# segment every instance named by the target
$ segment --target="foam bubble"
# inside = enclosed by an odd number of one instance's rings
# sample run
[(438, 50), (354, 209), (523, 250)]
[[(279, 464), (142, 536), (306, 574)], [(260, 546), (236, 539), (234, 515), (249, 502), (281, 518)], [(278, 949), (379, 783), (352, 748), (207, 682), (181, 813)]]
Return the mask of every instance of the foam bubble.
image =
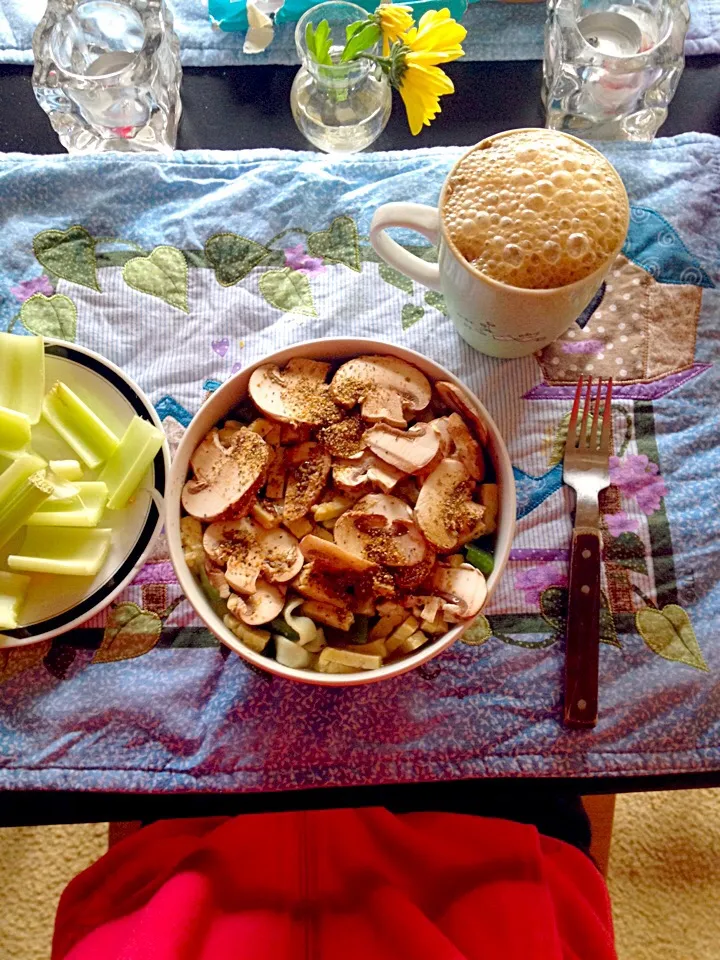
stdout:
[(597, 270), (623, 239), (627, 224), (627, 202), (621, 183), (609, 163), (586, 146), (552, 132), (533, 131), (499, 137), (465, 158), (453, 172), (445, 194), (443, 215), (447, 232), (464, 257), (482, 272), (511, 285), (533, 288), (550, 288), (569, 284)]

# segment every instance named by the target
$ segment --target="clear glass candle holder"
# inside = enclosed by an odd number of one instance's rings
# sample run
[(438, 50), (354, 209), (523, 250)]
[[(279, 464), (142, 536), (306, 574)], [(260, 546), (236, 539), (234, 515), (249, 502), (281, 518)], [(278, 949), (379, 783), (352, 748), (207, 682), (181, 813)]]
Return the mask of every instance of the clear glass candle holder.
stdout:
[(549, 0), (546, 19), (543, 96), (546, 112), (546, 126), (589, 139), (628, 140), (651, 140), (663, 123), (684, 67), (684, 42), (689, 22), (689, 9), (685, 0)]
[[(387, 124), (391, 109), (391, 89), (385, 74), (374, 62), (362, 59), (342, 64), (340, 58), (346, 39), (346, 26), (367, 17), (367, 11), (351, 3), (329, 2), (312, 7), (298, 22), (295, 35), (297, 48), (302, 64), (291, 89), (291, 108), (296, 124), (305, 137), (319, 149), (329, 153), (352, 153), (362, 150), (375, 141)], [(327, 20), (331, 31), (330, 57), (334, 65), (320, 65), (310, 56), (305, 39), (307, 23), (312, 23), (316, 27), (323, 20)], [(380, 50), (373, 48), (369, 53), (378, 54)]]
[(46, 11), (34, 34), (33, 47), (35, 63), (32, 80), (36, 98), (47, 114), (63, 145), (72, 153), (92, 153), (112, 150), (169, 152), (174, 149), (181, 110), (179, 91), (182, 73), (179, 56), (179, 44), (173, 29), (172, 18), (164, 0), (48, 0)]

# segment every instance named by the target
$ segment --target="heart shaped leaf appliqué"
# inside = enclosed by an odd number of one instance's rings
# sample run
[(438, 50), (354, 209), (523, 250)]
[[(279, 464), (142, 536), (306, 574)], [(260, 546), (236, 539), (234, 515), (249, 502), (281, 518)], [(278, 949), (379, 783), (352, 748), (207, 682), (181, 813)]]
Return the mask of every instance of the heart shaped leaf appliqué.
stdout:
[(480, 613), (474, 620), (461, 637), (462, 642), (471, 646), (478, 646), (484, 644), (492, 635), (492, 631), (489, 622), (485, 616)]
[(305, 274), (286, 267), (282, 269), (274, 269), (263, 272), (259, 280), (259, 288), (266, 301), (283, 312), (294, 313), (312, 317), (317, 316), (309, 280)]
[(425, 311), (423, 307), (410, 304), (405, 304), (402, 309), (402, 329), (406, 330), (422, 319)]
[(75, 342), (77, 327), (77, 311), (75, 305), (71, 299), (64, 295), (58, 294), (48, 297), (43, 294), (35, 294), (22, 304), (20, 315), (22, 324), (31, 332), (41, 336), (65, 340), (71, 342)]
[(379, 266), (379, 274), (385, 282), (396, 287), (410, 296), (413, 292), (413, 281), (396, 269), (382, 262)]
[(20, 647), (0, 649), (0, 683), (7, 681), (24, 672), (41, 665), (52, 644), (52, 639)]
[(205, 243), (205, 253), (207, 261), (212, 267), (215, 273), (217, 281), (224, 286), (232, 286), (245, 277), (253, 268), (261, 263), (270, 253), (268, 248), (252, 240), (233, 233), (221, 233), (210, 237)]
[(434, 291), (427, 291), (424, 296), (425, 302), (430, 306), (437, 310), (445, 316), (448, 316), (448, 311), (444, 296), (440, 292)]
[(114, 607), (108, 615), (101, 645), (93, 658), (93, 663), (102, 663), (119, 661), (136, 658), (152, 650), (160, 638), (162, 627), (161, 617), (157, 613), (141, 609), (133, 602), (123, 602)]
[(683, 663), (702, 671), (708, 671), (708, 667), (703, 656), (687, 612), (679, 605), (671, 604), (659, 610), (649, 607), (644, 608), (636, 612), (636, 625), (639, 633), (650, 650), (667, 660)]
[(321, 257), (327, 262), (345, 265), (355, 272), (361, 272), (360, 256), (359, 252), (357, 228), (353, 220), (347, 216), (342, 216), (335, 219), (328, 230), (311, 233), (307, 239), (308, 251), (316, 257)]
[(172, 306), (188, 314), (188, 267), (186, 259), (182, 252), (175, 247), (162, 245), (157, 247), (146, 257), (138, 257), (128, 260), (123, 268), (123, 278), (128, 285), (142, 293), (157, 297)]
[(36, 259), (51, 273), (66, 280), (100, 292), (97, 277), (97, 266), (94, 239), (83, 226), (73, 225), (64, 231), (56, 230), (48, 230), (38, 233), (33, 240), (33, 249)]

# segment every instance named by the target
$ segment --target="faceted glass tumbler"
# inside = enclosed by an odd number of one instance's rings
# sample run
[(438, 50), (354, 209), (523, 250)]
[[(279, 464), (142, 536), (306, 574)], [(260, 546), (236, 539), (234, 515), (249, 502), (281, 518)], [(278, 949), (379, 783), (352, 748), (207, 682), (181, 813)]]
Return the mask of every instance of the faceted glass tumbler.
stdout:
[(172, 18), (164, 0), (48, 0), (46, 11), (34, 34), (33, 47), (35, 63), (32, 80), (36, 97), (66, 149), (72, 153), (94, 153), (114, 150), (169, 152), (174, 148), (181, 111), (179, 90), (182, 74), (179, 56), (179, 43), (173, 29)]
[[(367, 17), (366, 11), (352, 3), (328, 2), (311, 8), (298, 22), (295, 36), (297, 49), (303, 65), (296, 76), (291, 91), (291, 108), (296, 124), (305, 137), (319, 149), (329, 153), (352, 153), (362, 150), (375, 141), (387, 124), (391, 109), (391, 89), (385, 74), (374, 62), (362, 59), (343, 64), (339, 62), (346, 38), (346, 26)], [(323, 20), (327, 20), (331, 31), (330, 57), (334, 65), (319, 65), (310, 56), (305, 39), (307, 23), (312, 23), (316, 27)], [(380, 52), (375, 48), (367, 52), (375, 54)]]
[(684, 67), (684, 42), (689, 22), (689, 9), (685, 0), (548, 0), (542, 96), (546, 111), (546, 126), (588, 139), (625, 140), (652, 140), (665, 119)]

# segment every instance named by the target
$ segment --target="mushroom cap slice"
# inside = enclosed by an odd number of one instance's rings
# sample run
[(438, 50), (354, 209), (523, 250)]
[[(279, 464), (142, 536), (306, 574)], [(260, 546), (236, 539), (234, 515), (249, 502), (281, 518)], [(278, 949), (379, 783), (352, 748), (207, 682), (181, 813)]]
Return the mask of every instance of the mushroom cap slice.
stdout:
[(314, 563), (316, 568), (325, 568), (331, 570), (347, 570), (361, 573), (376, 568), (376, 564), (348, 552), (336, 544), (313, 535), (309, 533), (300, 542), (300, 549), (305, 559)]
[(405, 427), (408, 418), (405, 414), (424, 410), (431, 400), (431, 387), (427, 378), (415, 367), (396, 357), (371, 355), (354, 358), (340, 366), (330, 383), (330, 392), (334, 400), (346, 409), (361, 403), (361, 414), (364, 419), (373, 422), (384, 421), (396, 427)]
[(428, 550), (428, 545), (415, 523), (411, 509), (400, 499), (384, 494), (371, 494), (359, 500), (352, 509), (344, 512), (338, 519), (333, 530), (336, 543), (346, 551), (383, 566), (410, 567), (423, 561)]
[(286, 463), (290, 465), (290, 472), (286, 486), (283, 513), (284, 521), (290, 523), (305, 516), (312, 506), (318, 503), (323, 494), (332, 463), (332, 459), (321, 444), (314, 442), (307, 442), (293, 449), (286, 448)]
[(248, 597), (240, 597), (235, 594), (228, 599), (228, 608), (232, 614), (247, 624), (253, 626), (264, 624), (276, 618), (282, 611), (285, 600), (285, 593), (284, 589), (260, 579), (253, 594)]
[(241, 515), (249, 511), (256, 491), (263, 483), (273, 452), (259, 435), (243, 427), (233, 433), (225, 445), (221, 441), (217, 429), (211, 430), (192, 455), (190, 462), (194, 477), (187, 481), (182, 492), (182, 504), (187, 513), (201, 520), (214, 521), (228, 515)]
[(478, 440), (483, 447), (488, 445), (488, 429), (474, 408), (473, 404), (461, 389), (452, 383), (444, 381), (436, 381), (435, 388), (439, 396), (445, 405), (455, 412), (460, 414), (464, 419), (474, 427)]
[(331, 397), (325, 379), (330, 368), (329, 364), (303, 358), (292, 358), (282, 370), (275, 364), (265, 364), (253, 371), (249, 384), (250, 396), (257, 407), (267, 416), (284, 423), (320, 426), (336, 422), (342, 418), (342, 413)]
[(393, 576), (394, 582), (398, 590), (403, 591), (414, 590), (430, 578), (435, 568), (436, 560), (436, 555), (434, 549), (428, 548), (424, 558), (416, 565), (398, 568), (393, 570)]
[(438, 566), (432, 578), (432, 590), (448, 601), (443, 604), (443, 615), (446, 620), (452, 622), (474, 618), (479, 612), (487, 597), (487, 585), (484, 577), (480, 571), (468, 564), (454, 568)]
[(404, 473), (383, 460), (367, 449), (359, 459), (337, 460), (333, 466), (333, 482), (336, 487), (346, 493), (352, 493), (375, 484), (387, 494), (404, 477)]
[(318, 430), (317, 435), (318, 440), (332, 457), (343, 459), (354, 459), (361, 456), (366, 446), (364, 435), (366, 428), (359, 415), (345, 418), (337, 423), (329, 425)]
[[(443, 450), (443, 458), (450, 457), (460, 461), (466, 469), (473, 480), (480, 482), (484, 477), (485, 471), (485, 464), (482, 449), (471, 433), (462, 417), (458, 413), (453, 413), (448, 416), (432, 421), (432, 426), (438, 436), (442, 437), (441, 446)], [(438, 466), (439, 460), (432, 467)]]
[(287, 530), (277, 528), (268, 530), (249, 517), (238, 520), (213, 523), (206, 529), (203, 538), (203, 546), (208, 556), (218, 565), (226, 566), (225, 578), (233, 589), (244, 594), (253, 594), (260, 576), (271, 582), (285, 582), (295, 577), (302, 567), (303, 559), (297, 539)]
[(484, 519), (485, 508), (472, 500), (475, 483), (462, 463), (454, 459), (444, 459), (427, 478), (421, 489), (415, 508), (415, 517), (426, 539), (441, 552), (451, 552), (463, 544), (481, 535), (485, 528)]
[(440, 448), (440, 438), (431, 425), (419, 423), (406, 430), (401, 430), (383, 423), (378, 423), (364, 434), (367, 445), (373, 453), (405, 474), (414, 474), (419, 472), (434, 459)]

